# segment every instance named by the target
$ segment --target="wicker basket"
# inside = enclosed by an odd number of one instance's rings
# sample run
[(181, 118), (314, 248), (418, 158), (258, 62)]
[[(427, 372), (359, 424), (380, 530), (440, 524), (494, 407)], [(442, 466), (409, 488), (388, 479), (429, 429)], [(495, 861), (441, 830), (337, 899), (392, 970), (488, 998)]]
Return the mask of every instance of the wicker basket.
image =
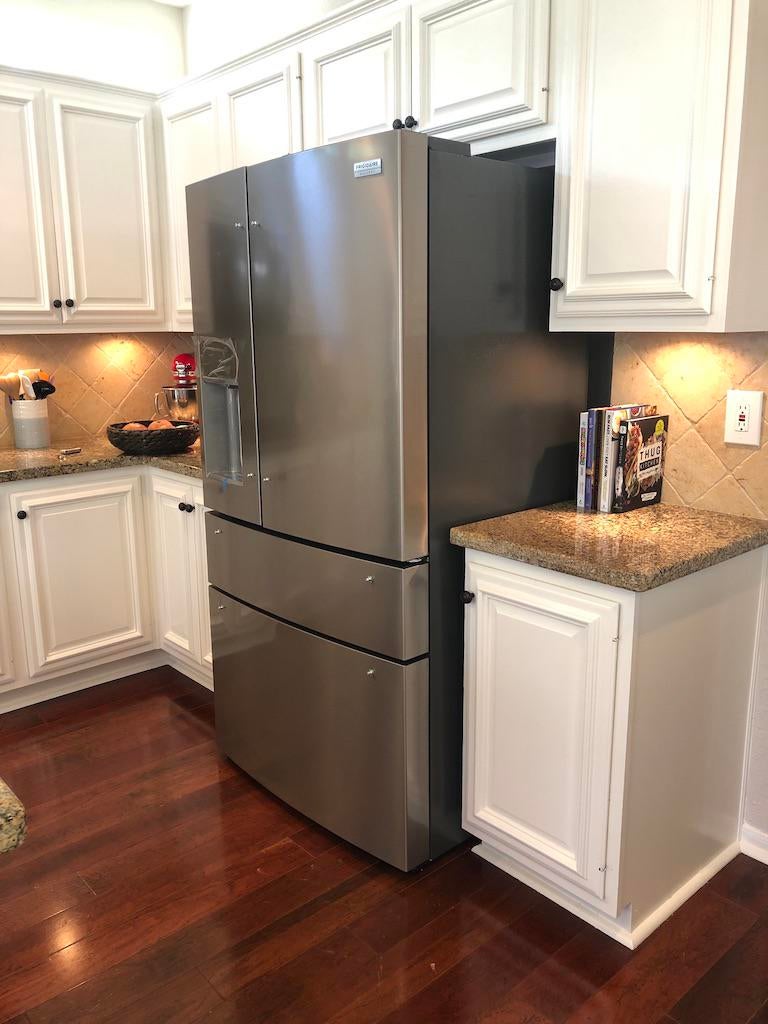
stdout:
[[(155, 456), (177, 454), (184, 452), (196, 441), (199, 435), (199, 425), (184, 421), (173, 421), (173, 428), (140, 431), (136, 430), (124, 431), (125, 423), (110, 424), (107, 428), (107, 436), (110, 443), (128, 455)], [(147, 426), (153, 421), (149, 420), (138, 420), (133, 422), (139, 422)]]

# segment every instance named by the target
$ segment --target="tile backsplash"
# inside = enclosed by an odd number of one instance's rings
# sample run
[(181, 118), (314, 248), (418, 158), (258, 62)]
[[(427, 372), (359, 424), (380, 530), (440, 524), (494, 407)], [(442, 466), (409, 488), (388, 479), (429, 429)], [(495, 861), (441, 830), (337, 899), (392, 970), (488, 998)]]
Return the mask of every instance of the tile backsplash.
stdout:
[(642, 401), (653, 402), (670, 415), (670, 439), (663, 493), (664, 501), (757, 518), (768, 518), (768, 421), (764, 422), (760, 448), (726, 444), (723, 440), (726, 391), (731, 388), (768, 391), (768, 332), (724, 335), (618, 333), (615, 342), (612, 393), (612, 402)]
[[(104, 427), (111, 422), (151, 418), (154, 412), (154, 395), (163, 385), (172, 383), (171, 365), (173, 356), (180, 352), (193, 350), (191, 335), (170, 333), (130, 334), (0, 335), (0, 374), (24, 368), (39, 367), (55, 375), (56, 393), (48, 400), (52, 444), (104, 436)], [(12, 447), (14, 442), (7, 401), (0, 402), (0, 448)]]

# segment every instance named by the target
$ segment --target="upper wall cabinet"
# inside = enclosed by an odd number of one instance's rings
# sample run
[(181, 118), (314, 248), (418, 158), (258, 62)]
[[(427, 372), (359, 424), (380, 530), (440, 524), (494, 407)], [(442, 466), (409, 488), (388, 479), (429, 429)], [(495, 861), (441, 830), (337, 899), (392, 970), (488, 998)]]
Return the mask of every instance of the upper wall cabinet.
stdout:
[(211, 94), (184, 91), (165, 102), (162, 109), (166, 172), (167, 222), (170, 236), (168, 250), (169, 274), (173, 298), (173, 325), (175, 329), (190, 330), (192, 326), (191, 291), (186, 213), (186, 185), (213, 175), (223, 169), (219, 141), (219, 123), (216, 98)]
[(768, 74), (763, 57), (768, 50), (768, 5), (758, 0), (651, 0), (639, 6), (634, 0), (578, 0), (568, 7), (572, 60), (566, 107), (558, 134), (551, 326), (555, 330), (720, 331), (758, 330), (768, 328), (768, 293), (764, 286), (768, 255), (764, 230), (768, 209), (764, 185), (765, 155), (768, 145)]
[(304, 116), (304, 146), (308, 148), (390, 129), (395, 118), (410, 114), (411, 99), (410, 82), (410, 35), (407, 9), (387, 9), (359, 17), (309, 39), (301, 48)]
[(0, 250), (0, 328), (4, 331), (58, 331), (158, 325), (164, 321), (161, 244), (157, 204), (157, 180), (152, 127), (153, 101), (116, 96), (110, 91), (47, 86), (29, 77), (0, 76), (0, 196), (2, 200), (4, 243)]
[(52, 209), (47, 162), (40, 156), (46, 152), (44, 125), (44, 102), (42, 90), (0, 79), (0, 205), (2, 209), (2, 243), (0, 247), (0, 330), (9, 324), (51, 325), (60, 323), (60, 315), (52, 304), (59, 291)]
[(111, 97), (57, 92), (49, 94), (49, 132), (55, 217), (64, 323), (154, 325), (163, 320), (161, 247), (156, 193), (157, 173), (155, 164), (152, 127), (152, 104)]
[(462, 140), (479, 139), (544, 123), (547, 117), (549, 35), (549, 0), (417, 0), (412, 9), (413, 81), (413, 112), (422, 130)]
[(249, 63), (225, 74), (221, 79), (220, 107), (224, 164), (227, 169), (250, 165), (300, 150), (302, 146), (300, 67), (298, 52), (292, 52)]

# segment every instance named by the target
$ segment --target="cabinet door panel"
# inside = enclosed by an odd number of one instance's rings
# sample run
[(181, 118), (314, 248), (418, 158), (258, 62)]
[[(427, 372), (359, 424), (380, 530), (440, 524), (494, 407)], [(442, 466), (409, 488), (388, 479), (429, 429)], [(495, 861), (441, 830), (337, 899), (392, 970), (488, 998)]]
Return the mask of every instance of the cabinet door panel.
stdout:
[(245, 166), (281, 156), (302, 149), (301, 111), (298, 54), (265, 59), (229, 74), (225, 77), (222, 115), (226, 168)]
[(200, 487), (193, 489), (193, 502), (196, 507), (193, 544), (197, 558), (197, 592), (199, 596), (200, 660), (205, 667), (212, 671), (212, 649), (210, 603), (208, 593), (208, 577), (205, 522), (205, 510), (203, 502), (203, 491)]
[(545, 0), (421, 0), (413, 6), (414, 110), (420, 129), (463, 140), (482, 138), (510, 130), (545, 123), (547, 115), (547, 85), (549, 38), (549, 1)]
[(628, 0), (584, 0), (574, 28), (574, 65), (571, 106), (562, 119), (563, 130), (558, 139), (553, 276), (564, 279), (565, 287), (552, 295), (552, 317), (634, 316), (710, 312), (727, 87), (731, 0), (650, 0), (642, 6)]
[(50, 196), (44, 129), (44, 109), (41, 91), (0, 81), (0, 202), (2, 206), (2, 244), (0, 248), (0, 325), (55, 324), (61, 321), (60, 315), (51, 304), (59, 295), (52, 205)]
[(51, 148), (58, 219), (59, 251), (64, 297), (74, 299), (74, 307), (64, 307), (65, 322), (154, 323), (163, 319), (156, 192), (156, 175), (151, 132), (151, 106), (144, 104), (114, 103), (57, 94), (51, 100)]
[(192, 545), (196, 515), (179, 509), (179, 504), (190, 504), (190, 491), (186, 485), (163, 479), (152, 479), (154, 515), (154, 562), (156, 582), (158, 629), (161, 645), (174, 653), (197, 659), (199, 650), (198, 621), (198, 598), (199, 580)]
[(174, 296), (175, 328), (192, 329), (192, 312), (185, 188), (188, 184), (215, 175), (221, 168), (217, 116), (215, 103), (211, 98), (189, 105), (176, 105), (164, 109), (165, 153), (169, 210), (171, 278), (173, 282)]
[(15, 538), (22, 593), (22, 610), (31, 678), (47, 672), (108, 660), (149, 641), (146, 606), (145, 555), (140, 496), (140, 478), (134, 476), (116, 482), (52, 489), (45, 488), (16, 494), (12, 499), (12, 513), (26, 512), (24, 520), (15, 520)]
[(394, 118), (403, 117), (410, 112), (410, 58), (409, 29), (405, 11), (384, 16), (378, 15), (361, 17), (309, 40), (302, 50), (302, 65), (304, 100), (304, 143), (307, 148), (390, 129)]
[(468, 613), (465, 763), (465, 826), (472, 832), (474, 826), (503, 848), (526, 855), (562, 879), (602, 900), (604, 895), (615, 676), (615, 639), (618, 631), (618, 606), (612, 602), (539, 583), (486, 567), (471, 566), (467, 585), (477, 596)]

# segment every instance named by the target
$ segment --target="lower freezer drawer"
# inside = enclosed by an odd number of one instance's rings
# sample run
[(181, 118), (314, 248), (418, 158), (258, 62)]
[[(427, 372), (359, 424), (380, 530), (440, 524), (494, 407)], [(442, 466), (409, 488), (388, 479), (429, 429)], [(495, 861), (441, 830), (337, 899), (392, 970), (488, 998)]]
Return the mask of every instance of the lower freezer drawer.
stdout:
[(267, 789), (326, 828), (398, 868), (408, 871), (428, 859), (428, 658), (404, 665), (366, 654), (274, 619), (211, 588), (213, 649), (217, 732), (220, 746), (227, 755)]

